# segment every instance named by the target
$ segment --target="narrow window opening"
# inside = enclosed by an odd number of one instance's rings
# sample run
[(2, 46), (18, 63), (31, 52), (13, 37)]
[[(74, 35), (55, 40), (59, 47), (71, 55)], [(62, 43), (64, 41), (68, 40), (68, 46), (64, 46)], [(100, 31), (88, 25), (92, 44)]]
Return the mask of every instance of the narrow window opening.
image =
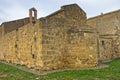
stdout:
[(17, 48), (17, 44), (15, 44), (15, 48)]
[(18, 29), (15, 30), (18, 31)]
[(35, 55), (33, 54), (32, 53), (32, 58), (35, 59)]
[(36, 42), (36, 37), (34, 37), (34, 42)]
[(105, 44), (104, 40), (103, 42), (102, 40), (102, 46), (106, 45)]

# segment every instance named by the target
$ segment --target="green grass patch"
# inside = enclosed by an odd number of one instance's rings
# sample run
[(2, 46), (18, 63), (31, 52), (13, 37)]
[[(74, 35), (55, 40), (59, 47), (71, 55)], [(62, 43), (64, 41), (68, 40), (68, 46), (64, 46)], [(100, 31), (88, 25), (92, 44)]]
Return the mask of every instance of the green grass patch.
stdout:
[(45, 75), (41, 76), (37, 76), (37, 75), (31, 73), (25, 72), (16, 68), (12, 67), (11, 66), (0, 63), (0, 80), (120, 80), (120, 59), (116, 59), (110, 62), (105, 63), (109, 65), (109, 67), (108, 68), (93, 70), (76, 70), (64, 71), (52, 73)]
[(23, 71), (11, 66), (1, 63), (0, 64), (0, 80), (36, 80), (34, 78), (37, 76), (35, 75), (34, 74)]

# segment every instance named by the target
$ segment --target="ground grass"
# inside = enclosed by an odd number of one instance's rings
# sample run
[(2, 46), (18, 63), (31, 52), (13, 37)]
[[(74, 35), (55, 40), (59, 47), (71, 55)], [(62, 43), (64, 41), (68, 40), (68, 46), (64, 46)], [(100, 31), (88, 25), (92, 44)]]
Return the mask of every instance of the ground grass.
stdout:
[(25, 72), (23, 71), (10, 66), (0, 63), (0, 80), (120, 80), (120, 59), (116, 59), (112, 61), (105, 64), (107, 64), (110, 66), (107, 68), (95, 70), (75, 70), (67, 71), (57, 72), (42, 76), (38, 76), (31, 73)]

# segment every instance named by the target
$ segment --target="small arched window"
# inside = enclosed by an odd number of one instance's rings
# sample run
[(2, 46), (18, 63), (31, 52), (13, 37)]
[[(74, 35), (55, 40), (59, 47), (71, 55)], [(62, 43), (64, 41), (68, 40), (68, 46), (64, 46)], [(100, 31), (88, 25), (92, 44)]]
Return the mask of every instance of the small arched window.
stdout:
[(37, 19), (37, 10), (35, 8), (31, 8), (30, 10), (29, 8), (29, 20), (31, 23), (35, 23)]

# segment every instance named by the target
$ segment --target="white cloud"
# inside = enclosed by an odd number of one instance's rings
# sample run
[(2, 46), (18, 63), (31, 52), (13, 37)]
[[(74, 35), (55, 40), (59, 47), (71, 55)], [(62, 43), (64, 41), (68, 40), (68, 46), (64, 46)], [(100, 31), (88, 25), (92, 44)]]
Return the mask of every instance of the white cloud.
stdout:
[(103, 12), (104, 13), (108, 12), (119, 9), (120, 7), (119, 2), (120, 4), (120, 0), (78, 0), (81, 2), (78, 4), (83, 5), (84, 8), (87, 13), (88, 17), (94, 16), (99, 14)]
[(83, 7), (83, 11), (84, 9), (86, 13), (87, 13), (88, 17), (94, 16), (100, 14), (101, 12), (105, 13), (103, 12), (107, 12), (115, 10), (120, 9), (120, 4), (119, 6), (120, 0), (11, 0), (13, 1), (9, 0), (1, 0), (0, 3), (0, 23), (6, 21), (14, 20), (16, 19), (23, 18), (29, 16), (28, 9), (32, 7), (33, 7), (37, 8), (38, 12), (38, 17), (42, 17), (43, 15), (43, 17), (57, 10), (62, 6), (68, 4), (77, 3), (82, 9)]
[[(20, 1), (18, 0), (9, 1), (11, 0), (4, 0), (6, 1), (1, 1), (5, 4), (3, 5), (0, 5), (0, 12), (1, 10), (0, 17), (0, 23), (4, 22), (18, 19), (28, 17), (29, 15), (29, 8), (34, 7), (38, 8), (39, 10), (38, 12), (38, 16), (41, 17), (47, 15), (47, 12), (42, 9), (40, 9), (39, 8), (39, 7), (43, 7), (39, 5), (41, 4), (38, 3), (38, 1), (33, 2), (35, 3), (32, 2), (31, 4), (31, 0), (25, 0), (27, 1), (23, 0)], [(0, 2), (0, 3), (1, 4), (3, 3)], [(6, 3), (8, 5), (5, 5)]]
[[(0, 7), (2, 11), (2, 13), (0, 15), (2, 15), (2, 16), (6, 21), (13, 20), (19, 18), (23, 16), (25, 17), (26, 13), (25, 14), (26, 10), (26, 9), (20, 5), (19, 4), (16, 0), (16, 3), (14, 0), (13, 2), (11, 1), (12, 2), (8, 1), (5, 3), (10, 5), (2, 6), (0, 6)], [(22, 12), (21, 13), (21, 11), (22, 11)]]

